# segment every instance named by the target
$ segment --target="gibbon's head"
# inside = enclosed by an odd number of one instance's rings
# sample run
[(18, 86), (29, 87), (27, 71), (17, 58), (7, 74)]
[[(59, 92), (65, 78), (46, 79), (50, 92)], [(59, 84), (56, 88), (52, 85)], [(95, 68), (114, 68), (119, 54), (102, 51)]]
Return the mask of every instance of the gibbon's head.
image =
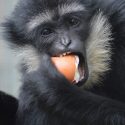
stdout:
[(111, 47), (109, 42), (111, 38), (110, 26), (107, 19), (100, 10), (94, 14), (91, 5), (90, 1), (80, 0), (25, 0), (20, 0), (11, 16), (4, 25), (5, 26), (6, 36), (14, 47), (19, 51), (19, 55), (23, 57), (23, 61), (28, 68), (28, 72), (35, 70), (39, 67), (39, 63), (40, 63), (39, 59), (43, 52), (48, 54), (53, 57), (63, 56), (69, 54), (76, 55), (79, 61), (78, 68), (80, 76), (77, 83), (79, 86), (83, 85), (89, 87), (95, 83), (99, 83), (104, 74), (110, 67), (109, 63), (111, 54), (110, 51)]

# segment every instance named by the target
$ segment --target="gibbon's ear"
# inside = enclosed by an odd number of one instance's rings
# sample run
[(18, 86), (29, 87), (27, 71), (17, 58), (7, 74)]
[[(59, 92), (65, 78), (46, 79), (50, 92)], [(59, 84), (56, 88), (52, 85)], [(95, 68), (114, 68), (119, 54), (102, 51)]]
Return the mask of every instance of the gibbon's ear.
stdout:
[(15, 120), (15, 116), (18, 106), (18, 100), (15, 98), (9, 95), (5, 94), (5, 93), (0, 91), (0, 125), (14, 125)]

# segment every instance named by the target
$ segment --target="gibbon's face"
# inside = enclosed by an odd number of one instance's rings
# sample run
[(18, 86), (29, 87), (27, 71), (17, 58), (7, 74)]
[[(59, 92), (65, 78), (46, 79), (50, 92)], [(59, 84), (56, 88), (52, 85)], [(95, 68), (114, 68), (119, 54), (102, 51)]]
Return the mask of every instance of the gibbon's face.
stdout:
[(30, 20), (27, 24), (27, 29), (29, 33), (33, 34), (31, 39), (34, 39), (34, 44), (37, 49), (41, 52), (43, 52), (47, 53), (51, 56), (58, 56), (72, 54), (77, 55), (79, 58), (79, 68), (80, 80), (78, 85), (87, 79), (88, 75), (88, 71), (86, 59), (86, 55), (85, 44), (88, 34), (89, 30), (88, 26), (89, 22), (89, 15), (86, 11), (84, 6), (79, 5), (81, 4), (73, 3), (69, 4), (71, 5), (62, 4), (64, 5), (59, 5), (54, 8), (50, 9), (48, 8), (44, 11), (39, 14), (41, 15), (37, 15)]
[[(110, 66), (105, 62), (109, 60), (110, 54), (109, 55), (110, 46), (108, 42), (110, 39), (110, 27), (105, 16), (101, 12), (92, 17), (91, 11), (87, 8), (87, 4), (80, 3), (80, 1), (70, 0), (45, 0), (47, 1), (41, 0), (28, 0), (24, 3), (22, 0), (15, 10), (12, 22), (16, 23), (13, 25), (13, 31), (18, 39), (14, 42), (24, 50), (21, 52), (25, 59), (27, 64), (29, 67), (29, 71), (36, 69), (39, 62), (38, 55), (43, 52), (48, 54), (51, 56), (57, 56), (69, 54), (74, 54), (78, 56), (80, 61), (79, 64), (79, 69), (81, 73), (81, 78), (83, 78), (79, 84), (87, 83), (87, 86), (93, 82), (99, 81), (100, 73), (104, 73)], [(81, 72), (85, 72), (83, 77)]]

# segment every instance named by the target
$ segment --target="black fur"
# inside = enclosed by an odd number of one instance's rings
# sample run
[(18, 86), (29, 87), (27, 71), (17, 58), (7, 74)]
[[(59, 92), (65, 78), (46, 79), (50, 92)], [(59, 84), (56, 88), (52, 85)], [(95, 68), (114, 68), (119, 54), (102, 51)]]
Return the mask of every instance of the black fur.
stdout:
[(13, 125), (15, 121), (15, 116), (18, 106), (18, 102), (14, 97), (10, 97), (12, 96), (6, 94), (2, 92), (0, 92), (0, 108), (1, 106), (0, 111), (0, 124), (3, 125), (8, 125), (12, 124)]
[[(125, 0), (68, 0), (21, 0), (18, 4), (11, 18), (4, 24), (9, 41), (18, 47), (22, 47), (25, 45), (30, 45), (36, 48), (36, 50), (43, 56), (40, 56), (40, 67), (37, 71), (29, 72), (23, 69), (23, 85), (21, 89), (21, 93), (19, 99), (19, 107), (16, 114), (16, 125), (125, 125)], [(97, 13), (100, 9), (107, 17), (112, 28), (112, 34), (113, 40), (111, 41), (112, 49), (111, 66), (111, 70), (107, 72), (101, 86), (94, 86), (93, 88), (86, 90), (82, 90), (78, 87), (70, 84), (55, 68), (51, 62), (50, 57), (55, 54), (61, 53), (65, 51), (69, 51), (81, 52), (85, 56), (84, 48), (87, 37), (89, 33), (89, 24), (91, 19), (93, 15)], [(60, 18), (57, 14), (53, 20), (53, 22), (45, 24), (47, 27), (53, 25), (54, 28), (61, 31), (61, 35), (53, 34), (48, 38), (40, 36), (43, 26), (42, 24), (29, 33), (26, 29), (26, 24), (30, 19), (31, 17), (36, 15), (42, 12), (47, 9), (53, 9), (59, 5), (63, 4), (68, 1), (68, 3), (75, 1), (78, 2), (82, 5), (83, 4), (88, 10), (84, 12), (76, 13), (80, 18), (82, 22), (78, 27), (69, 28), (68, 25), (64, 26), (66, 20), (61, 22), (63, 25), (56, 23)], [(72, 44), (67, 46), (62, 45), (62, 43), (59, 38), (67, 31), (70, 36), (65, 36), (72, 41)], [(6, 101), (6, 96), (4, 100), (0, 102)], [(70, 16), (68, 14), (67, 18)], [(63, 28), (59, 26), (63, 26)], [(71, 31), (68, 29), (72, 29)]]

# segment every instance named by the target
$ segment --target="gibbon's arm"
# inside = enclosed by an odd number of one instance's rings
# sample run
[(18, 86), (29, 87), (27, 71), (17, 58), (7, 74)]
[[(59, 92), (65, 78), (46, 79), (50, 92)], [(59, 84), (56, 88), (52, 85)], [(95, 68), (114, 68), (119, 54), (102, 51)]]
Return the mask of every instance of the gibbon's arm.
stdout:
[(74, 123), (73, 125), (101, 125), (125, 125), (125, 105), (119, 102), (95, 95), (87, 91), (82, 91), (77, 87), (69, 84), (67, 80), (61, 75), (60, 75), (50, 62), (50, 60), (48, 56), (43, 56), (43, 60), (39, 69), (38, 70), (31, 73), (25, 74), (24, 82), (24, 86), (22, 88), (23, 98), (29, 98), (25, 104), (25, 108), (27, 103), (30, 107), (30, 102), (33, 105), (32, 97), (36, 98), (37, 97), (38, 104), (37, 105), (41, 106), (41, 111), (43, 106), (46, 110), (47, 110), (49, 114), (55, 115), (59, 114), (64, 118), (68, 119), (72, 119), (72, 121), (76, 121), (76, 124)]
[(18, 107), (18, 103), (17, 99), (9, 95), (5, 94), (5, 93), (0, 91), (0, 125), (14, 125), (15, 119), (15, 115)]

